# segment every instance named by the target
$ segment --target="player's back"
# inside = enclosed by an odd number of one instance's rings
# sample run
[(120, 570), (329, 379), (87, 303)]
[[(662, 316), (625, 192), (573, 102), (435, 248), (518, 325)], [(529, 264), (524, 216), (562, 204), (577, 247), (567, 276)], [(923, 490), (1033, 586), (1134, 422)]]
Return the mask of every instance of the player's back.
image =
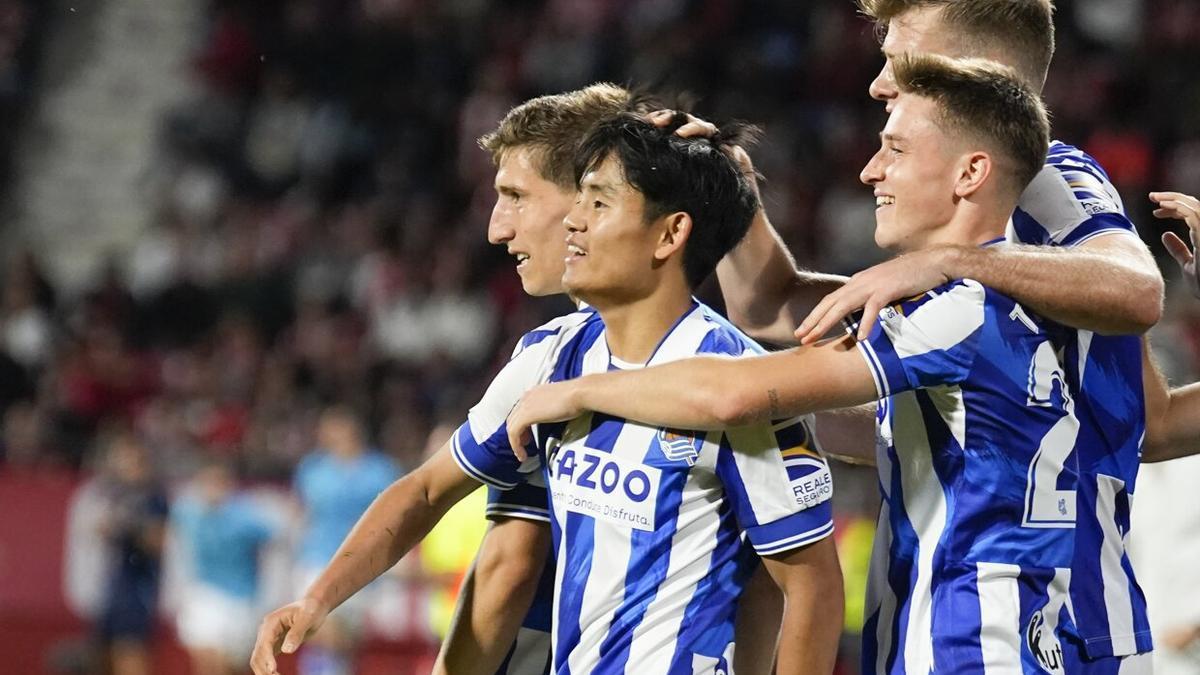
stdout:
[[(883, 501), (872, 569), (869, 607), (875, 608), (865, 626), (864, 671), (925, 674), (935, 665), (946, 672), (982, 672), (984, 654), (1014, 665), (1044, 657), (1052, 663), (1059, 623), (1068, 622), (1066, 597), (1074, 551), (1075, 471), (1071, 456), (1078, 424), (1059, 358), (1072, 332), (1033, 315), (1014, 301), (971, 280), (960, 280), (883, 311), (869, 339), (859, 344), (880, 386), (878, 463)], [(1035, 624), (1046, 627), (1044, 639), (1022, 651), (1022, 637)]]
[[(1081, 329), (1066, 351), (1063, 362), (1081, 426), (1076, 446), (1079, 475), (1076, 551), (1071, 586), (1075, 617), (1088, 654), (1093, 658), (1150, 651), (1152, 645), (1144, 595), (1138, 585), (1125, 547), (1130, 525), (1130, 511), (1140, 459), (1145, 415), (1142, 384), (1141, 341), (1137, 336), (1102, 335)], [(1011, 222), (1008, 239), (1036, 245), (1076, 246), (1100, 236), (1138, 236), (1134, 226), (1125, 215), (1122, 200), (1101, 166), (1081, 149), (1057, 141), (1052, 143), (1043, 169), (1023, 193)]]

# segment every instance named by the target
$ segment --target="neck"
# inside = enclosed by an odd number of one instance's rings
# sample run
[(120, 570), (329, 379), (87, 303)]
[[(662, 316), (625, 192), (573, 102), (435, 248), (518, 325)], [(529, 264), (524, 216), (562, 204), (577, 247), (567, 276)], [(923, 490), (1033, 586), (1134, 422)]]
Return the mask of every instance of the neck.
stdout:
[(604, 321), (609, 352), (617, 359), (632, 363), (646, 363), (666, 334), (692, 305), (691, 291), (681, 277), (676, 283), (663, 282), (650, 294), (637, 300), (608, 303), (598, 302), (592, 303)]
[(950, 221), (943, 227), (931, 233), (919, 248), (925, 248), (942, 245), (978, 246), (1005, 235), (1007, 223), (1016, 204), (987, 203), (968, 200), (962, 200)]

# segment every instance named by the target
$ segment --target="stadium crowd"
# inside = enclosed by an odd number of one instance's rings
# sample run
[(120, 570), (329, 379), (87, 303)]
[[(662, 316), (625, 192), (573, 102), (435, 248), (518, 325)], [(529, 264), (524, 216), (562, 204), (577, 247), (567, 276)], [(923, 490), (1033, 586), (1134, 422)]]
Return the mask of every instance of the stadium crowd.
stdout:
[[(157, 182), (157, 222), (133, 250), (113, 254), (104, 274), (83, 293), (63, 293), (48, 275), (37, 251), (6, 251), (0, 301), (0, 463), (17, 470), (98, 468), (104, 448), (129, 442), (145, 449), (158, 477), (175, 488), (218, 459), (247, 481), (291, 482), (302, 460), (319, 448), (318, 421), (330, 406), (343, 406), (361, 418), (369, 441), (401, 472), (418, 464), (428, 444), (475, 401), (520, 334), (566, 309), (565, 301), (526, 298), (502, 248), (487, 246), (482, 232), (493, 200), (492, 164), (475, 143), (511, 106), (531, 96), (611, 79), (688, 94), (708, 119), (749, 119), (766, 127), (765, 141), (753, 152), (773, 221), (803, 266), (849, 274), (881, 259), (870, 238), (874, 200), (858, 181), (858, 170), (874, 150), (883, 109), (863, 92), (880, 65), (873, 29), (841, 1), (799, 3), (782, 0), (602, 1), (213, 0), (193, 64), (194, 96), (163, 119)], [(1148, 189), (1200, 190), (1200, 83), (1190, 71), (1200, 36), (1200, 7), (1185, 0), (1094, 1), (1058, 1), (1058, 49), (1045, 94), (1056, 136), (1085, 148), (1109, 171), (1144, 239), (1159, 256), (1162, 224), (1150, 216)], [(1174, 265), (1167, 258), (1168, 313), (1151, 335), (1167, 376), (1182, 383), (1200, 376), (1200, 304), (1176, 291)], [(14, 63), (29, 3), (0, 2), (0, 115), (10, 119)]]

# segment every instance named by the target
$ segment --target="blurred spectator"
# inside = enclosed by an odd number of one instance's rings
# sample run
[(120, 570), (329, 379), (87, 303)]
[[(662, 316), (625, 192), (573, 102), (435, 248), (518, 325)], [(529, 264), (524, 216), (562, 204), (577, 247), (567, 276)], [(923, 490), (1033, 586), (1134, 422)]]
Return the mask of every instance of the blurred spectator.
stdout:
[(186, 559), (184, 588), (176, 619), (179, 639), (188, 650), (194, 675), (230, 675), (244, 670), (249, 658), (260, 617), (259, 605), (260, 553), (279, 528), (249, 496), (238, 493), (235, 473), (226, 461), (212, 461), (196, 475), (193, 492), (181, 496), (174, 504), (171, 515), (172, 535), (177, 538)]
[(168, 512), (166, 494), (156, 479), (147, 448), (135, 437), (127, 433), (117, 433), (109, 443), (106, 458), (111, 470), (110, 478), (103, 487), (104, 514), (96, 524), (115, 555), (98, 617), (97, 630), (102, 645), (107, 649), (112, 675), (146, 675), (150, 674), (149, 641), (153, 632), (159, 585), (160, 561)]
[[(324, 410), (317, 427), (318, 450), (302, 460), (296, 472), (294, 488), (303, 512), (303, 532), (297, 555), (300, 592), (307, 588), (331, 559), (347, 534), (379, 493), (400, 477), (401, 470), (394, 461), (368, 447), (364, 427), (355, 412), (343, 405)], [(299, 663), (301, 675), (347, 675), (353, 672), (354, 653), (360, 640), (366, 606), (370, 604), (373, 596), (369, 589), (356, 595), (332, 613), (318, 632), (301, 652)]]

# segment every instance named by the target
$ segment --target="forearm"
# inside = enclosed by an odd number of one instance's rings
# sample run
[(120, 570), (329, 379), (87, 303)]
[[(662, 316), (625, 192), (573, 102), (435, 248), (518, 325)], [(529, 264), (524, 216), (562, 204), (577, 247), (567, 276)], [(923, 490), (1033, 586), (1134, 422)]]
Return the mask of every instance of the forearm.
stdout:
[(1200, 454), (1200, 383), (1193, 383), (1189, 385), (1171, 390), (1167, 399), (1165, 408), (1156, 429), (1152, 429), (1148, 423), (1145, 447), (1143, 449), (1143, 462), (1157, 462)]
[(800, 319), (826, 295), (844, 282), (843, 277), (800, 270), (782, 239), (770, 224), (765, 213), (760, 208), (745, 237), (717, 266), (717, 275), (730, 320), (753, 337), (779, 345), (796, 344), (793, 332)]
[(948, 278), (970, 278), (1013, 298), (1040, 314), (1063, 324), (1104, 334), (1140, 334), (1152, 327), (1161, 315), (1162, 280), (1152, 259), (1141, 244), (1124, 235), (1110, 235), (1074, 248), (1042, 246), (1013, 246), (997, 248), (950, 246), (939, 249), (941, 268)]
[(844, 622), (844, 596), (841, 573), (832, 539), (828, 538), (812, 545), (788, 565), (790, 569), (781, 575), (777, 565), (771, 573), (784, 592), (785, 606), (778, 650), (777, 673), (783, 675), (832, 673), (836, 662), (839, 641)]
[(493, 675), (503, 662), (514, 642), (536, 594), (550, 546), (549, 528), (543, 524), (509, 518), (493, 525), (486, 535), (476, 560), (463, 585), (456, 614), (435, 665), (432, 675)]
[(847, 336), (810, 346), (745, 359), (693, 358), (641, 370), (590, 376), (576, 380), (570, 391), (576, 409), (597, 411), (651, 425), (701, 430), (716, 430), (802, 415), (807, 413), (859, 405), (877, 399), (874, 382), (852, 339)]
[(304, 594), (330, 609), (335, 608), (360, 589), (393, 566), (426, 535), (452, 505), (478, 485), (465, 480), (451, 491), (436, 493), (431, 491), (422, 472), (418, 470), (393, 484), (380, 494), (355, 525), (324, 570)]

